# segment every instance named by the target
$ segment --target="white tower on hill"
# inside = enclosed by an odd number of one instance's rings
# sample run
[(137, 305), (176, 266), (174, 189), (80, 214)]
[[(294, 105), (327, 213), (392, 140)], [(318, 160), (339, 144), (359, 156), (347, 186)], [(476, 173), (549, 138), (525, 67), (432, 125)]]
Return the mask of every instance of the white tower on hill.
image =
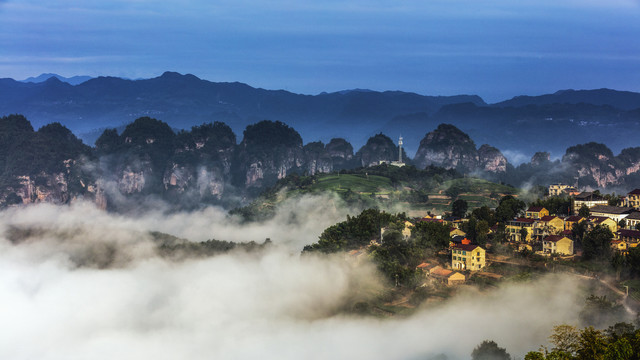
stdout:
[(401, 135), (399, 138), (398, 144), (399, 148), (399, 156), (398, 161), (393, 161), (392, 160), (391, 165), (401, 167), (405, 165), (403, 161), (402, 160), (402, 153), (403, 139)]

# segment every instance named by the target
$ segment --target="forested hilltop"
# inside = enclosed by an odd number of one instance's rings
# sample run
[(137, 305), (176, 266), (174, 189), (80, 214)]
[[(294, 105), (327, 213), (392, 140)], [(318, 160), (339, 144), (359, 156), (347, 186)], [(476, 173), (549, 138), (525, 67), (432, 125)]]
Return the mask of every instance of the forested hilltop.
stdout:
[[(367, 168), (399, 160), (399, 148), (391, 138), (381, 133), (373, 136), (357, 152), (344, 138), (335, 138), (326, 143), (318, 141), (305, 143), (296, 130), (282, 122), (265, 120), (246, 127), (241, 140), (226, 123), (218, 122), (204, 124), (176, 132), (165, 122), (148, 117), (142, 117), (129, 124), (120, 133), (115, 129), (105, 129), (93, 147), (85, 146), (70, 130), (58, 123), (47, 124), (36, 131), (23, 115), (10, 115), (0, 118), (0, 202), (3, 206), (36, 202), (67, 203), (78, 197), (92, 199), (104, 208), (117, 209), (125, 206), (128, 200), (145, 199), (149, 196), (167, 201), (177, 208), (195, 208), (207, 204), (218, 204), (229, 208), (248, 203), (261, 193), (289, 175), (311, 176), (335, 173), (345, 170), (368, 174)], [(409, 159), (403, 151), (402, 161), (419, 172), (436, 167), (456, 171), (459, 175), (480, 177), (494, 182), (519, 186), (524, 183), (543, 186), (553, 182), (574, 183), (577, 176), (580, 187), (601, 187), (636, 184), (640, 174), (640, 148), (629, 148), (616, 155), (603, 144), (589, 143), (568, 148), (562, 160), (551, 161), (548, 153), (537, 153), (531, 162), (515, 167), (509, 164), (500, 150), (487, 144), (478, 147), (469, 136), (452, 125), (442, 124), (424, 135), (415, 159)], [(442, 182), (439, 192), (444, 193), (453, 183)], [(434, 176), (439, 171), (429, 170), (423, 176)]]

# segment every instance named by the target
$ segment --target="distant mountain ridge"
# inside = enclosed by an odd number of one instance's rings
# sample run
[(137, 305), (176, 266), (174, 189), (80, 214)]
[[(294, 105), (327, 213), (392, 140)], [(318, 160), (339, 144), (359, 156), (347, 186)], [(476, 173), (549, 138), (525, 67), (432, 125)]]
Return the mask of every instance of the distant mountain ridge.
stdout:
[(213, 82), (200, 79), (193, 75), (167, 72), (153, 79), (130, 80), (113, 77), (93, 78), (75, 86), (54, 77), (38, 83), (26, 83), (8, 79), (0, 79), (0, 115), (24, 114), (36, 128), (52, 122), (61, 122), (91, 146), (104, 128), (122, 127), (140, 117), (149, 116), (162, 120), (174, 129), (188, 129), (192, 126), (218, 121), (228, 124), (235, 133), (241, 133), (246, 126), (262, 120), (281, 121), (294, 128), (308, 141), (329, 142), (331, 138), (342, 137), (358, 148), (377, 133), (384, 133), (394, 140), (401, 135), (405, 140), (405, 152), (411, 156), (417, 151), (420, 141), (428, 131), (443, 123), (452, 124), (471, 136), (478, 144), (490, 144), (502, 150), (507, 157), (513, 154), (526, 158), (539, 151), (549, 151), (555, 159), (561, 156), (566, 148), (577, 143), (597, 142), (609, 144), (615, 152), (637, 145), (632, 136), (620, 136), (620, 128), (627, 133), (640, 132), (640, 93), (604, 89), (594, 90), (566, 90), (536, 97), (522, 96), (491, 105), (487, 104), (478, 95), (428, 96), (408, 92), (355, 89), (312, 95), (297, 94), (282, 90), (267, 90), (236, 82)]
[(518, 96), (511, 99), (493, 104), (492, 106), (501, 107), (521, 107), (529, 105), (571, 104), (575, 104), (584, 103), (596, 105), (608, 105), (623, 110), (632, 110), (640, 108), (640, 93), (625, 91), (619, 91), (603, 88), (602, 89), (586, 90), (575, 90), (571, 89), (558, 91), (552, 94), (536, 96)]
[(29, 82), (34, 83), (38, 83), (43, 82), (47, 80), (52, 77), (56, 78), (61, 81), (68, 83), (71, 85), (77, 85), (89, 80), (93, 78), (89, 76), (73, 76), (69, 78), (53, 73), (44, 73), (36, 77), (30, 77), (20, 81), (27, 83)]
[(327, 140), (348, 129), (365, 132), (361, 137), (363, 142), (374, 125), (380, 125), (398, 114), (409, 112), (426, 112), (432, 114), (444, 105), (462, 102), (469, 102), (486, 105), (480, 97), (463, 95), (446, 97), (420, 95), (413, 93), (394, 91), (381, 92), (359, 91), (313, 95), (296, 94), (282, 90), (266, 90), (239, 83), (210, 82), (189, 74), (183, 75), (173, 72), (165, 72), (162, 76), (145, 80), (127, 80), (111, 77), (98, 77), (75, 86), (49, 79), (41, 83), (21, 83), (11, 79), (0, 79), (0, 114), (20, 113), (28, 117), (36, 127), (57, 120), (78, 134), (102, 127), (116, 126), (132, 121), (141, 116), (154, 116), (177, 128), (187, 128), (204, 122), (223, 121), (239, 132), (251, 123), (263, 119), (280, 120), (294, 126), (309, 139), (311, 134), (319, 134), (318, 138)]

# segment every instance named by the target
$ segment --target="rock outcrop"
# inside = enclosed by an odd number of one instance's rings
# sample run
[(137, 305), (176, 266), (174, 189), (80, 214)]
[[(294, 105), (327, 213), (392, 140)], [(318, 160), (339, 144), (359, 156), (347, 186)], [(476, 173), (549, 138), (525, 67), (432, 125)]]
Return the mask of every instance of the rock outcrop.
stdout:
[(478, 150), (478, 169), (482, 171), (493, 173), (503, 173), (507, 171), (507, 160), (505, 156), (496, 148), (486, 144), (483, 144)]
[(454, 126), (447, 124), (440, 124), (437, 129), (429, 133), (422, 139), (414, 160), (418, 168), (424, 168), (430, 165), (440, 166), (449, 169), (456, 169), (465, 172), (470, 172), (476, 170), (479, 165), (479, 156), (474, 142), (469, 136)]
[(531, 161), (531, 165), (536, 166), (540, 166), (550, 161), (550, 153), (548, 152), (536, 152), (532, 157)]
[(244, 138), (237, 148), (232, 168), (233, 181), (237, 186), (254, 187), (268, 186), (283, 178), (292, 170), (300, 169), (304, 163), (304, 154), (301, 136), (293, 129), (279, 121), (274, 122), (265, 120), (253, 125), (248, 126), (244, 132)]
[(584, 185), (590, 185), (598, 187), (604, 187), (614, 184), (618, 184), (622, 176), (626, 175), (626, 169), (618, 167), (619, 161), (615, 157), (610, 149), (603, 144), (593, 142), (569, 147), (562, 159), (562, 160), (576, 176), (583, 179), (580, 183)]
[(361, 166), (370, 166), (377, 165), (381, 162), (386, 162), (397, 161), (399, 157), (399, 152), (398, 148), (389, 137), (380, 133), (368, 139), (367, 143), (357, 152), (355, 156), (359, 161)]

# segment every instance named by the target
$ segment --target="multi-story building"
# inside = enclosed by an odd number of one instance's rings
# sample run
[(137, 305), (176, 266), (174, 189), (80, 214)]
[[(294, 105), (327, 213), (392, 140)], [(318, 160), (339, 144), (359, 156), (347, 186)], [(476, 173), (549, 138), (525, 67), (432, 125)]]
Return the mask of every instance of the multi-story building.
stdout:
[(609, 227), (612, 233), (616, 233), (618, 229), (618, 223), (614, 220), (610, 218), (601, 216), (590, 216), (587, 220), (589, 223), (589, 228), (592, 228), (598, 225), (603, 225)]
[(635, 189), (630, 192), (627, 195), (625, 199), (625, 206), (631, 207), (640, 210), (640, 189)]
[(608, 201), (601, 196), (592, 192), (583, 192), (575, 196), (572, 202), (572, 209), (574, 214), (577, 214), (580, 208), (584, 205), (590, 209), (597, 205), (608, 205)]
[(556, 235), (561, 233), (564, 229), (564, 222), (562, 218), (556, 216), (548, 215), (540, 218), (534, 223), (534, 236), (537, 240), (541, 240), (544, 236), (551, 235)]
[(562, 184), (551, 184), (548, 189), (549, 193), (550, 196), (554, 196), (571, 195), (575, 193), (576, 192), (576, 188), (570, 185)]
[(543, 244), (543, 252), (546, 253), (554, 254), (554, 253), (566, 255), (573, 255), (573, 241), (567, 237), (559, 235), (551, 235), (544, 238), (542, 242)]
[(640, 230), (639, 226), (640, 222), (640, 212), (636, 211), (631, 213), (625, 218), (626, 226), (626, 228), (631, 229)]
[(625, 218), (635, 210), (631, 207), (623, 207), (604, 205), (595, 205), (590, 210), (590, 215), (595, 216), (607, 217), (619, 223), (623, 219)]
[(531, 206), (526, 210), (525, 217), (528, 218), (535, 219), (539, 219), (543, 217), (544, 216), (548, 216), (549, 212), (546, 208), (538, 206)]
[[(534, 236), (534, 231), (535, 219), (527, 218), (519, 218), (508, 221), (506, 225), (506, 232), (510, 240), (510, 241), (523, 242), (531, 242)], [(523, 228), (527, 230), (527, 235), (525, 239), (521, 239), (521, 231)]]
[(574, 225), (581, 222), (585, 220), (585, 218), (575, 215), (570, 215), (572, 216), (565, 217), (564, 220), (564, 230), (566, 231), (570, 231), (572, 230)]
[(481, 247), (477, 245), (467, 244), (456, 244), (452, 249), (452, 268), (456, 270), (470, 270), (474, 271), (482, 269), (486, 266), (486, 251)]

